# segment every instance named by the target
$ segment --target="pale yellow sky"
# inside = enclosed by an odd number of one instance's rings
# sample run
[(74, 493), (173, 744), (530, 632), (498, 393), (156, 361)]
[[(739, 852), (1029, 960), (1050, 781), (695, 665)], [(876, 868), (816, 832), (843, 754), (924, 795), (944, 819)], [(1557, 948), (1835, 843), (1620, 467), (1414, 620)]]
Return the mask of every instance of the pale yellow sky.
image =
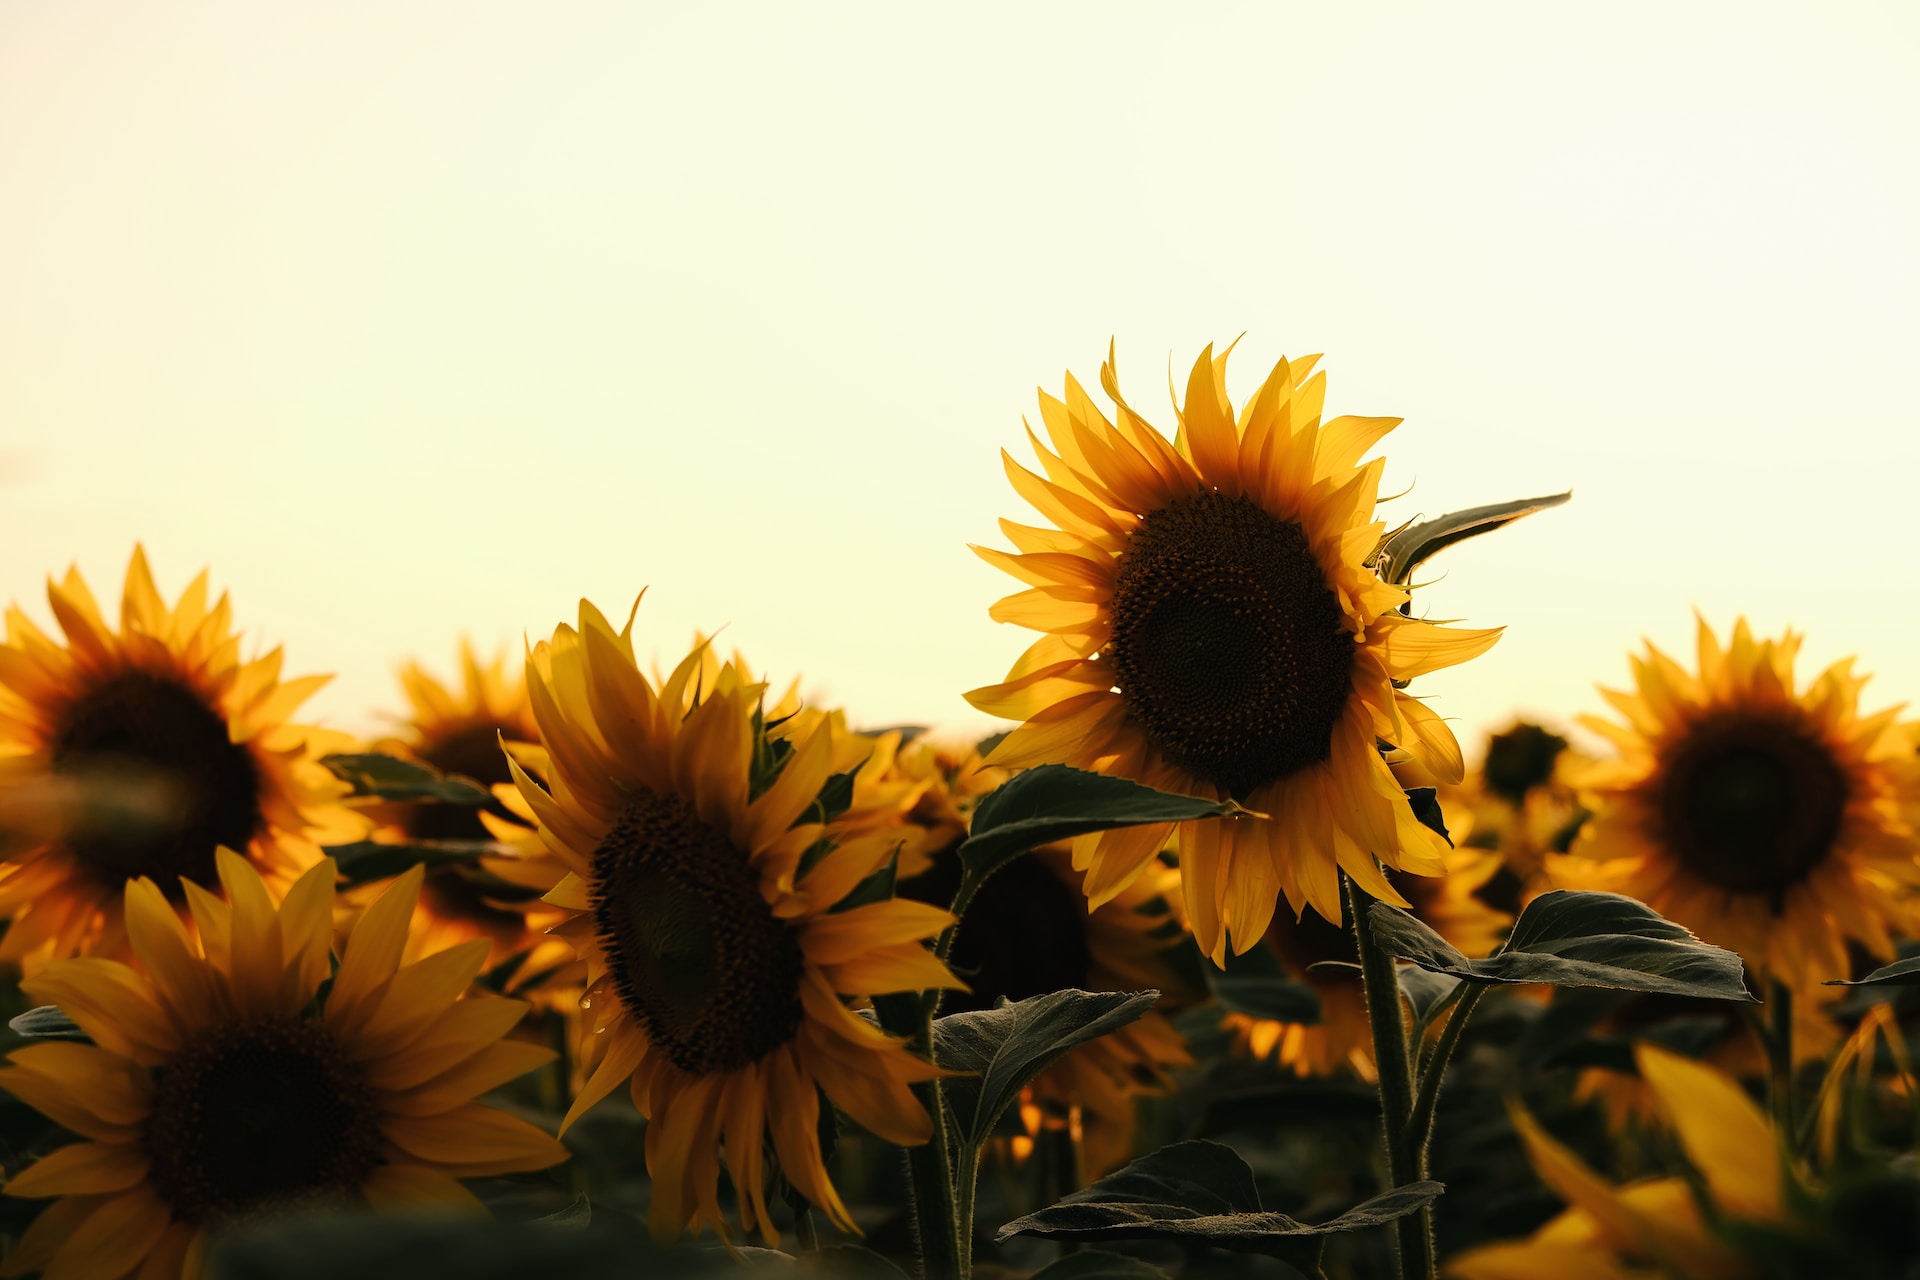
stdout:
[(1242, 332), (1238, 390), (1281, 353), (1326, 352), (1330, 411), (1405, 417), (1386, 444), (1390, 519), (1574, 486), (1574, 505), (1438, 560), (1426, 612), (1510, 630), (1491, 655), (1416, 689), (1469, 732), (1512, 714), (1592, 711), (1640, 635), (1686, 644), (1692, 611), (1806, 629), (1810, 659), (1859, 652), (1879, 701), (1920, 697), (1920, 596), (1904, 584), (1919, 447), (1920, 4), (1258, 5), (648, 6), (625, 3), (11, 3), (0, 6), (0, 589), (44, 621), (43, 576), (76, 561), (108, 598), (137, 538), (169, 593), (209, 564), (251, 638), (287, 646), (289, 672), (337, 671), (315, 709), (355, 729), (398, 700), (391, 668), (409, 654), (446, 669), (461, 631), (495, 644), (546, 633), (584, 593), (614, 611), (651, 583), (639, 642), (666, 652), (721, 624), (754, 662), (851, 707), (856, 720), (985, 728), (958, 693), (999, 678), (1027, 635), (985, 617), (1012, 582), (966, 552), (1024, 509), (1002, 479), (998, 449), (1024, 453), (1019, 419), (1068, 366), (1091, 382), (1111, 334), (1135, 404), (1163, 407), (1166, 369)]

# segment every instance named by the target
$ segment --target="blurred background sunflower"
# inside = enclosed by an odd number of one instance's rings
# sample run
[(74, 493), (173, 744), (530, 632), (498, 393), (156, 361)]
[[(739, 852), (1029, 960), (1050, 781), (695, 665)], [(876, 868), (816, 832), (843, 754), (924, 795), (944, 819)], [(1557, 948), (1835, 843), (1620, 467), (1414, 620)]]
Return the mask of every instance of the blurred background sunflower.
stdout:
[(203, 571), (170, 608), (155, 588), (144, 553), (137, 547), (127, 570), (118, 628), (108, 623), (77, 569), (48, 587), (49, 604), (65, 638), (57, 641), (12, 606), (0, 655), (0, 746), (8, 772), (61, 783), (127, 788), (152, 800), (140, 813), (96, 820), (83, 804), (44, 842), (16, 842), (0, 871), (0, 913), (10, 920), (0, 958), (28, 963), (88, 951), (121, 954), (127, 941), (121, 911), (125, 884), (144, 876), (179, 906), (182, 882), (213, 885), (217, 848), (241, 850), (279, 893), (319, 857), (319, 845), (340, 842), (365, 832), (365, 820), (339, 803), (348, 791), (318, 760), (352, 744), (344, 735), (291, 722), (296, 710), (328, 677), (281, 680), (281, 650), (243, 660), (226, 595), (211, 602)]

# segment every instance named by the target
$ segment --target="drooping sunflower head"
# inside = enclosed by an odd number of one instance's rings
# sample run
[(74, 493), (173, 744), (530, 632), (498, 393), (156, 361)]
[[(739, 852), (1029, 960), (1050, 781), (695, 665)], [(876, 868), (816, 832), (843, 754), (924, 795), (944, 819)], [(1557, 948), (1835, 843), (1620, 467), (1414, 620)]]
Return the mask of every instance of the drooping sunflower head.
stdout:
[(1857, 708), (1864, 679), (1842, 660), (1798, 690), (1793, 670), (1799, 635), (1756, 641), (1743, 619), (1724, 648), (1703, 619), (1698, 628), (1698, 673), (1690, 673), (1649, 644), (1646, 658), (1634, 660), (1635, 694), (1602, 690), (1627, 723), (1588, 717), (1581, 722), (1613, 743), (1619, 755), (1586, 771), (1581, 779), (1593, 817), (1551, 874), (1564, 887), (1609, 888), (1635, 896), (1711, 941), (1738, 951), (1756, 973), (1805, 989), (1848, 972), (1848, 939), (1885, 958), (1892, 955), (1891, 929), (1912, 927), (1907, 900), (1920, 876), (1920, 845), (1908, 818), (1920, 793), (1911, 732), (1892, 709), (1864, 717)]
[[(1386, 528), (1373, 515), (1382, 462), (1359, 459), (1398, 419), (1342, 417), (1321, 423), (1325, 376), (1310, 372), (1316, 358), (1279, 363), (1237, 415), (1225, 391), (1226, 356), (1207, 350), (1192, 368), (1176, 438), (1169, 441), (1121, 398), (1110, 354), (1101, 382), (1118, 411), (1111, 422), (1071, 376), (1063, 400), (1040, 396), (1051, 450), (1029, 431), (1044, 476), (1005, 459), (1011, 483), (1054, 527), (1001, 523), (1018, 553), (975, 549), (1032, 587), (997, 603), (991, 616), (1044, 632), (1001, 683), (967, 695), (978, 709), (1022, 721), (987, 758), (1008, 768), (1058, 761), (1185, 793), (1234, 798), (1259, 815), (1193, 825), (1180, 844), (1195, 937), (1215, 960), (1255, 945), (1283, 893), (1291, 907), (1340, 919), (1340, 870), (1381, 899), (1403, 903), (1374, 862), (1437, 875), (1445, 842), (1416, 821), (1376, 748), (1381, 741), (1402, 748), (1447, 781), (1461, 777), (1460, 749), (1442, 720), (1395, 684), (1472, 657), (1491, 646), (1499, 632), (1451, 630), (1400, 613), (1409, 593), (1379, 577), (1373, 562)], [(1088, 893), (1102, 902), (1144, 869), (1169, 836), (1165, 826), (1114, 831), (1090, 847)]]
[(206, 574), (199, 575), (170, 609), (156, 590), (143, 553), (137, 548), (128, 569), (118, 628), (107, 623), (77, 570), (49, 588), (49, 601), (66, 640), (56, 641), (12, 607), (0, 656), (0, 748), (14, 769), (33, 769), (54, 783), (124, 789), (161, 798), (148, 821), (70, 824), (58, 837), (13, 850), (0, 874), (0, 913), (11, 920), (0, 958), (123, 951), (122, 901), (125, 884), (149, 876), (177, 903), (183, 879), (206, 887), (216, 882), (215, 849), (239, 849), (280, 890), (319, 857), (318, 845), (352, 839), (366, 830), (363, 818), (339, 804), (348, 789), (318, 763), (319, 756), (347, 747), (346, 737), (289, 722), (297, 707), (327, 681), (325, 676), (281, 681), (281, 652), (243, 661), (225, 595), (209, 606)]
[(564, 625), (529, 655), (526, 679), (551, 772), (542, 783), (514, 764), (516, 782), (567, 873), (546, 899), (573, 914), (557, 931), (574, 943), (588, 964), (586, 1006), (599, 1046), (599, 1063), (569, 1114), (568, 1123), (624, 1081), (649, 1123), (647, 1150), (654, 1231), (672, 1237), (691, 1225), (727, 1229), (716, 1197), (722, 1145), (746, 1228), (776, 1236), (764, 1198), (763, 1142), (768, 1135), (786, 1181), (846, 1230), (854, 1225), (825, 1171), (818, 1135), (821, 1096), (884, 1140), (907, 1146), (928, 1139), (931, 1123), (908, 1087), (935, 1070), (854, 1011), (870, 995), (960, 985), (922, 943), (952, 921), (945, 911), (913, 902), (851, 895), (889, 862), (900, 839), (896, 826), (849, 822), (830, 782), (860, 761), (866, 749), (849, 750), (839, 716), (789, 717), (772, 731), (760, 708), (764, 687), (702, 645), (656, 683), (640, 672), (629, 635), (583, 601), (578, 629)]
[(335, 971), (330, 961), (335, 866), (324, 859), (298, 880), (277, 908), (261, 876), (244, 859), (220, 849), (216, 866), (224, 900), (189, 880), (184, 887), (196, 928), (191, 934), (155, 882), (142, 877), (125, 886), (125, 918), (138, 968), (99, 956), (51, 962), (22, 984), (34, 998), (58, 1006), (90, 1036), (93, 1043), (46, 1042), (14, 1051), (0, 1086), (78, 1135), (81, 1141), (45, 1155), (6, 1185), (9, 1196), (60, 1197), (37, 1218), (4, 1264), (4, 1273), (197, 1278), (212, 1233), (261, 1213), (324, 1205), (480, 1207), (456, 1179), (543, 1168), (566, 1158), (559, 1144), (532, 1126), (473, 1100), (552, 1057), (541, 1047), (503, 1038), (525, 1011), (519, 1001), (460, 995), (480, 969), (485, 947), (471, 943), (411, 965), (400, 965), (400, 947), (421, 879), (417, 868), (399, 879), (352, 930)]

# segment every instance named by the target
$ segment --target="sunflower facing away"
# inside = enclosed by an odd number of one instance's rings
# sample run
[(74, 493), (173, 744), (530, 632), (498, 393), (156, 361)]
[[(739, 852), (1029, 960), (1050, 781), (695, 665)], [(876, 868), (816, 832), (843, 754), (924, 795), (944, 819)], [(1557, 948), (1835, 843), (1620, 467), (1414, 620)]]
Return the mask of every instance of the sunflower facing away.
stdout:
[(211, 1233), (257, 1214), (323, 1204), (365, 1204), (375, 1208), (480, 1207), (456, 1179), (546, 1168), (566, 1158), (564, 1149), (546, 1133), (473, 1099), (545, 1063), (551, 1051), (504, 1037), (526, 1009), (519, 1001), (462, 994), (480, 969), (485, 945), (473, 942), (406, 967), (398, 962), (421, 878), (418, 867), (399, 878), (355, 926), (334, 973), (329, 962), (335, 866), (323, 859), (295, 883), (277, 909), (253, 866), (222, 848), (216, 866), (225, 901), (190, 880), (185, 889), (195, 928), (191, 933), (152, 879), (127, 883), (123, 914), (139, 968), (97, 956), (52, 962), (22, 984), (33, 998), (59, 1006), (94, 1042), (43, 1042), (12, 1052), (0, 1085), (82, 1139), (42, 1157), (6, 1185), (7, 1195), (55, 1198), (0, 1266), (0, 1276), (43, 1272), (67, 1280), (172, 1280), (199, 1276)]
[[(1440, 717), (1393, 684), (1474, 657), (1494, 644), (1498, 630), (1452, 630), (1401, 614), (1409, 593), (1382, 580), (1370, 565), (1385, 529), (1373, 516), (1382, 462), (1358, 460), (1398, 419), (1342, 417), (1320, 424), (1325, 375), (1309, 373), (1315, 358), (1279, 363), (1237, 417), (1225, 391), (1226, 358), (1207, 349), (1192, 368), (1176, 440), (1170, 442), (1121, 399), (1110, 352), (1101, 380), (1118, 413), (1111, 423), (1070, 375), (1063, 400), (1039, 398), (1051, 450), (1029, 431), (1044, 477), (1005, 458), (1010, 481), (1055, 527), (1001, 523), (1018, 554), (976, 547), (981, 556), (1032, 586), (995, 604), (991, 616), (1045, 633), (1016, 663), (1005, 682), (967, 695), (981, 711), (1023, 721), (988, 757), (988, 764), (1018, 767), (1056, 761), (1130, 778), (1166, 790), (1236, 800), (1259, 816), (1188, 824), (1180, 836), (1186, 899), (1197, 941), (1217, 962), (1258, 942), (1282, 893), (1296, 914), (1309, 905), (1329, 920), (1341, 919), (1340, 870), (1377, 898), (1404, 905), (1373, 859), (1422, 874), (1440, 874), (1445, 841), (1419, 824), (1376, 748), (1381, 740), (1405, 750), (1443, 780), (1462, 776), (1460, 749)], [(1151, 862), (1170, 834), (1164, 825), (1110, 832), (1075, 847), (1093, 903), (1105, 902)]]
[[(1193, 1064), (1184, 1039), (1166, 1015), (1195, 998), (1168, 963), (1165, 952), (1181, 943), (1184, 932), (1169, 902), (1178, 878), (1164, 867), (1140, 877), (1106, 903), (1090, 908), (1083, 890), (1084, 873), (1076, 870), (1066, 847), (1041, 848), (997, 870), (972, 900), (956, 932), (951, 958), (971, 989), (945, 997), (941, 1014), (993, 1008), (1000, 999), (1021, 1000), (1062, 990), (1111, 991), (1159, 990), (1162, 998), (1143, 1018), (1068, 1052), (1034, 1080), (1022, 1111), (1036, 1124), (1042, 1116), (1075, 1132), (1081, 1185), (1103, 1176), (1133, 1156), (1136, 1099), (1170, 1090), (1173, 1070)], [(951, 765), (913, 820), (943, 831), (955, 807), (971, 807), (968, 799), (949, 790), (978, 776), (979, 756), (969, 752), (939, 752)], [(900, 895), (935, 903), (951, 902), (960, 878), (960, 862), (953, 852), (965, 828), (931, 857), (928, 871), (900, 883)]]
[(1912, 736), (1893, 709), (1862, 717), (1857, 704), (1866, 678), (1853, 673), (1850, 660), (1835, 663), (1797, 692), (1793, 667), (1801, 637), (1790, 632), (1778, 640), (1755, 640), (1742, 619), (1724, 648), (1703, 619), (1698, 626), (1698, 674), (1690, 674), (1654, 647), (1633, 663), (1637, 694), (1601, 690), (1628, 723), (1585, 717), (1581, 723), (1607, 738), (1620, 753), (1579, 778), (1593, 815), (1566, 856), (1550, 860), (1551, 875), (1561, 887), (1611, 889), (1640, 899), (1707, 940), (1737, 951), (1756, 973), (1808, 991), (1827, 978), (1848, 976), (1848, 939), (1885, 959), (1894, 953), (1889, 929), (1912, 929), (1911, 891), (1920, 878), (1920, 846), (1906, 816), (1920, 796)]
[[(508, 989), (543, 980), (574, 957), (566, 942), (543, 934), (565, 914), (538, 899), (564, 872), (532, 830), (532, 816), (520, 808), (501, 741), (530, 745), (539, 736), (523, 681), (507, 673), (503, 654), (483, 663), (468, 640), (460, 646), (461, 681), (458, 688), (443, 683), (417, 663), (409, 662), (400, 669), (400, 681), (411, 707), (398, 738), (377, 744), (378, 748), (421, 760), (441, 772), (462, 776), (495, 791), (504, 808), (526, 825), (498, 820), (496, 815), (457, 805), (422, 803), (382, 806), (376, 814), (392, 821), (376, 838), (400, 840), (495, 840), (514, 853), (469, 866), (441, 866), (428, 871), (411, 929), (409, 955), (421, 955), (481, 936), (492, 941), (488, 970), (519, 956)], [(545, 774), (536, 754), (523, 750), (523, 760), (537, 774)], [(348, 896), (372, 900), (363, 893)]]
[(15, 607), (8, 609), (6, 642), (0, 646), (0, 756), (11, 770), (33, 770), (59, 781), (120, 785), (160, 793), (167, 801), (159, 821), (73, 827), (57, 839), (9, 850), (0, 874), (0, 915), (11, 919), (0, 959), (123, 952), (122, 889), (135, 878), (150, 877), (176, 905), (183, 879), (206, 887), (216, 882), (215, 849), (223, 845), (243, 852), (278, 894), (319, 857), (319, 846), (358, 838), (367, 824), (338, 802), (349, 790), (316, 761), (323, 754), (348, 748), (345, 736), (288, 723), (296, 708), (329, 679), (321, 675), (281, 681), (281, 650), (244, 661), (225, 595), (209, 607), (206, 574), (197, 577), (170, 610), (155, 589), (143, 552), (136, 548), (126, 575), (119, 628), (109, 626), (77, 570), (49, 588), (49, 601), (67, 642), (54, 641)]
[(820, 1094), (875, 1135), (902, 1146), (927, 1141), (931, 1122), (908, 1086), (938, 1073), (854, 1010), (864, 996), (960, 985), (923, 944), (953, 920), (946, 911), (900, 899), (834, 909), (894, 854), (899, 831), (830, 821), (817, 802), (845, 748), (837, 716), (811, 716), (800, 736), (769, 739), (758, 711), (764, 688), (702, 644), (656, 685), (640, 673), (627, 629), (616, 633), (597, 608), (582, 602), (579, 630), (563, 625), (529, 655), (526, 678), (551, 770), (543, 786), (515, 764), (515, 778), (551, 847), (570, 869), (547, 900), (576, 914), (557, 930), (577, 945), (588, 965), (587, 1011), (602, 1055), (567, 1124), (628, 1079), (635, 1104), (649, 1119), (645, 1155), (652, 1180), (651, 1226), (659, 1236), (676, 1237), (687, 1225), (727, 1230), (716, 1195), (722, 1146), (745, 1228), (778, 1238), (765, 1201), (763, 1144), (767, 1134), (786, 1180), (844, 1230), (854, 1225), (826, 1173), (818, 1138)]

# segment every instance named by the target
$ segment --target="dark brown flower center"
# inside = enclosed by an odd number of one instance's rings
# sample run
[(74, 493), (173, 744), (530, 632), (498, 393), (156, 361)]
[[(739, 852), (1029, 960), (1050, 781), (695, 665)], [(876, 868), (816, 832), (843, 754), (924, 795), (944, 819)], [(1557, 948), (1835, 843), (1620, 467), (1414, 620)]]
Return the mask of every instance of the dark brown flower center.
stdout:
[(1111, 607), (1113, 629), (1108, 651), (1127, 710), (1168, 761), (1238, 796), (1328, 758), (1332, 731), (1347, 701), (1355, 644), (1343, 628), (1342, 610), (1299, 525), (1274, 516), (1249, 499), (1208, 492), (1176, 501), (1147, 515), (1130, 535), (1119, 565)]
[[(1086, 898), (1052, 871), (1040, 856), (1028, 856), (1011, 861), (988, 879), (970, 903), (957, 930), (951, 953), (952, 964), (972, 990), (947, 992), (940, 1009), (943, 1014), (992, 1008), (1002, 996), (1013, 1001), (1067, 989), (1089, 989), (1092, 961), (1088, 942)], [(901, 884), (899, 895), (945, 908), (959, 885), (959, 858), (942, 855), (930, 870)]]
[(1847, 777), (1827, 746), (1807, 729), (1789, 719), (1734, 712), (1699, 720), (1666, 754), (1659, 773), (1658, 812), (1664, 843), (1690, 872), (1709, 883), (1734, 892), (1771, 895), (1777, 907), (1781, 894), (1804, 879), (1830, 855), (1841, 826), (1848, 795)]
[[(463, 776), (487, 788), (512, 781), (505, 755), (499, 744), (499, 734), (505, 730), (510, 738), (518, 731), (517, 726), (486, 724), (463, 729), (438, 742), (426, 744), (416, 754), (441, 773)], [(401, 823), (409, 836), (416, 839), (483, 840), (492, 838), (475, 810), (469, 806), (434, 803), (414, 803), (407, 808)]]
[(208, 885), (215, 882), (215, 849), (221, 844), (243, 853), (263, 823), (260, 803), (261, 773), (247, 745), (230, 740), (227, 722), (198, 693), (176, 679), (131, 669), (108, 676), (75, 699), (59, 714), (50, 746), (52, 768), (63, 775), (101, 780), (117, 778), (163, 784), (170, 804), (169, 820), (104, 824), (81, 821), (66, 843), (95, 877), (114, 887), (136, 877), (152, 877), (169, 896), (180, 897), (180, 876)]
[(154, 1187), (178, 1216), (188, 1222), (228, 1221), (260, 1212), (350, 1199), (380, 1162), (381, 1138), (376, 1107), (364, 1077), (321, 1023), (307, 1020), (265, 1019), (230, 1023), (198, 1039), (159, 1071), (152, 1109), (141, 1139), (151, 1160)]
[(703, 1076), (744, 1067), (791, 1040), (800, 1026), (803, 955), (791, 928), (773, 915), (748, 859), (726, 836), (707, 825), (686, 801), (642, 790), (634, 793), (594, 854), (591, 900), (598, 936), (625, 1007), (641, 1023), (651, 1043), (684, 1071)]

